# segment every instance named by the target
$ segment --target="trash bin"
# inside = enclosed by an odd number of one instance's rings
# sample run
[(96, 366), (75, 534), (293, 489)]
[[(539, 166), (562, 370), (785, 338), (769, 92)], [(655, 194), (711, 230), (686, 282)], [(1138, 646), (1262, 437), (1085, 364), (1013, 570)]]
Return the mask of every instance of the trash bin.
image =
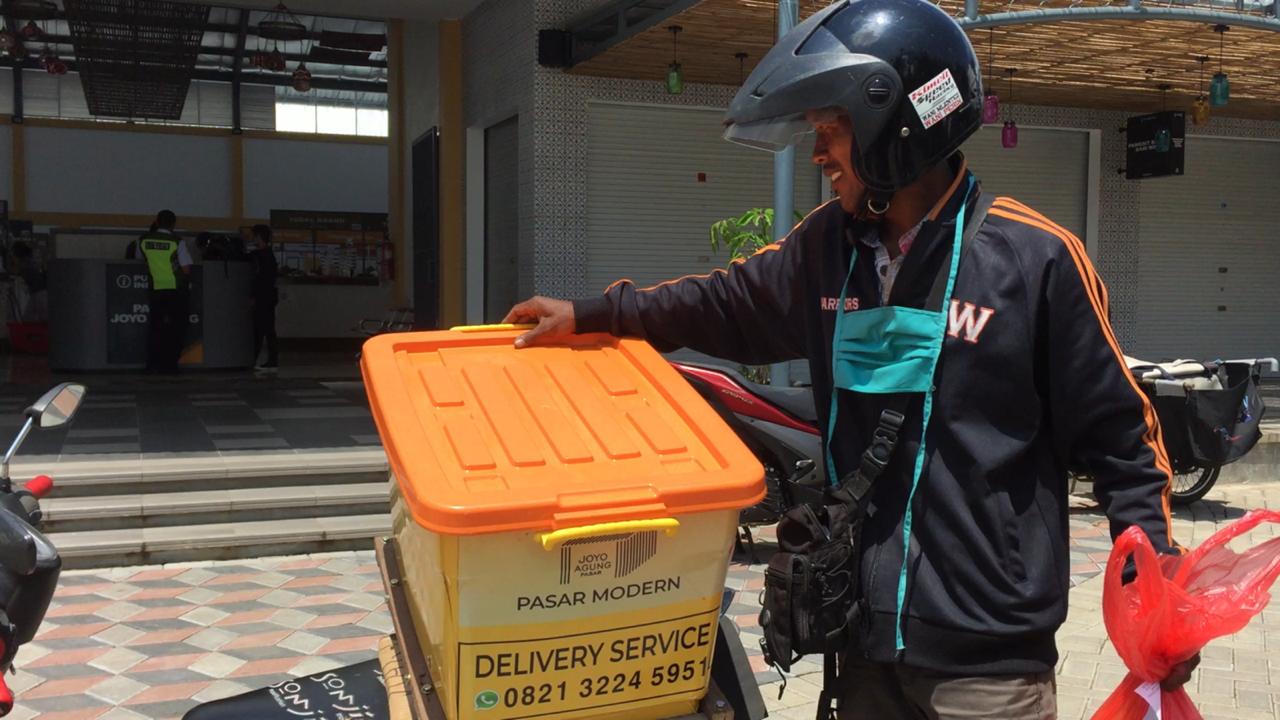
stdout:
[(427, 656), (436, 690), (451, 720), (545, 717), (656, 719), (692, 713), (707, 690), (722, 592), (740, 511), (763, 496), (763, 468), (721, 419), (657, 352), (644, 342), (591, 335), (569, 346), (514, 350), (517, 329), (493, 327), (381, 335), (364, 344), (362, 367), (370, 403), (392, 470), (392, 521), (416, 632)]

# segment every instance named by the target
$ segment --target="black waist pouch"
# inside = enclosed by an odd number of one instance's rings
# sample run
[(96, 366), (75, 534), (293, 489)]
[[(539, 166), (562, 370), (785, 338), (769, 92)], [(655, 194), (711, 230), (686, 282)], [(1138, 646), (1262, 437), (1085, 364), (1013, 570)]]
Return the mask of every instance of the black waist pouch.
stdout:
[(861, 606), (855, 601), (858, 582), (854, 525), (844, 504), (816, 506), (803, 505), (792, 509), (784, 515), (777, 528), (779, 551), (772, 557), (766, 570), (760, 624), (764, 632), (761, 644), (767, 662), (786, 673), (796, 661), (807, 655), (843, 652), (858, 621)]

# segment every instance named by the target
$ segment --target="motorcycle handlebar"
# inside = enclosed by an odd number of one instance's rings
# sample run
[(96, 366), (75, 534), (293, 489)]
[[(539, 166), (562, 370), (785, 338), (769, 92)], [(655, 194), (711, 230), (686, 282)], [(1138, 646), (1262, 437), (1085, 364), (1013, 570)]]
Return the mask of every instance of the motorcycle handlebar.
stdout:
[(15, 494), (23, 510), (26, 514), (28, 522), (33, 526), (38, 526), (44, 517), (38, 501), (49, 493), (53, 486), (53, 481), (48, 475), (39, 475), (24, 485), (22, 489), (18, 490)]
[(52, 478), (46, 475), (38, 475), (24, 485), (25, 489), (38, 499), (44, 498), (53, 487), (53, 482)]

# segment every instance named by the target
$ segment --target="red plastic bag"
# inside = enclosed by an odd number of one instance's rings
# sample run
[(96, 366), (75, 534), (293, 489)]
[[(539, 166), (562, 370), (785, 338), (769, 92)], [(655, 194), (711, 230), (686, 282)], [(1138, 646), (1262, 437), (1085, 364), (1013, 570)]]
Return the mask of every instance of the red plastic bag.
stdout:
[[(1224, 528), (1184, 556), (1157, 556), (1147, 536), (1136, 526), (1128, 528), (1115, 543), (1107, 564), (1103, 600), (1104, 621), (1113, 646), (1131, 672), (1094, 716), (1092, 720), (1143, 720), (1151, 709), (1147, 696), (1159, 704), (1161, 720), (1202, 720), (1183, 688), (1171, 693), (1160, 690), (1157, 684), (1170, 674), (1171, 667), (1196, 655), (1210, 640), (1242, 630), (1270, 601), (1269, 589), (1280, 574), (1280, 536), (1238, 553), (1226, 546), (1231, 540), (1265, 522), (1280, 523), (1280, 511), (1257, 510)], [(1138, 575), (1130, 584), (1122, 585), (1122, 575), (1128, 556), (1133, 555)]]

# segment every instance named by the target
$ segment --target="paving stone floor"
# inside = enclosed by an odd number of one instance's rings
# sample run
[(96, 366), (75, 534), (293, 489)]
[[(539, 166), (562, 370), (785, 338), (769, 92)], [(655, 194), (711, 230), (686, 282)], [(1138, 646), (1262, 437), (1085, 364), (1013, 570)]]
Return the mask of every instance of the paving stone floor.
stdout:
[[(8, 678), (20, 701), (11, 718), (173, 718), (200, 702), (233, 695), (277, 681), (373, 658), (378, 638), (392, 630), (372, 550), (322, 555), (166, 566), (66, 572), (40, 636), (18, 653), (18, 672)], [(1123, 675), (1123, 667), (1105, 639), (1100, 610), (1101, 576), (1109, 544), (1104, 518), (1092, 509), (1072, 513), (1072, 591), (1070, 616), (1060, 635), (1059, 696), (1061, 718), (1080, 718), (1097, 707)], [(1193, 689), (1206, 718), (1280, 719), (1280, 609), (1268, 609), (1240, 634), (1210, 645)], [(737, 593), (728, 611), (735, 620), (775, 718), (808, 720), (821, 676), (817, 663), (801, 662), (784, 697), (777, 701), (777, 677), (759, 658), (757, 616), (762, 565), (734, 562), (727, 583)], [(1249, 507), (1280, 508), (1280, 485), (1229, 485), (1216, 488), (1206, 501), (1177, 513), (1174, 529), (1181, 542), (1195, 545)], [(773, 546), (768, 528), (757, 532), (758, 560), (764, 560)], [(1252, 537), (1269, 537), (1280, 528), (1262, 527)]]

